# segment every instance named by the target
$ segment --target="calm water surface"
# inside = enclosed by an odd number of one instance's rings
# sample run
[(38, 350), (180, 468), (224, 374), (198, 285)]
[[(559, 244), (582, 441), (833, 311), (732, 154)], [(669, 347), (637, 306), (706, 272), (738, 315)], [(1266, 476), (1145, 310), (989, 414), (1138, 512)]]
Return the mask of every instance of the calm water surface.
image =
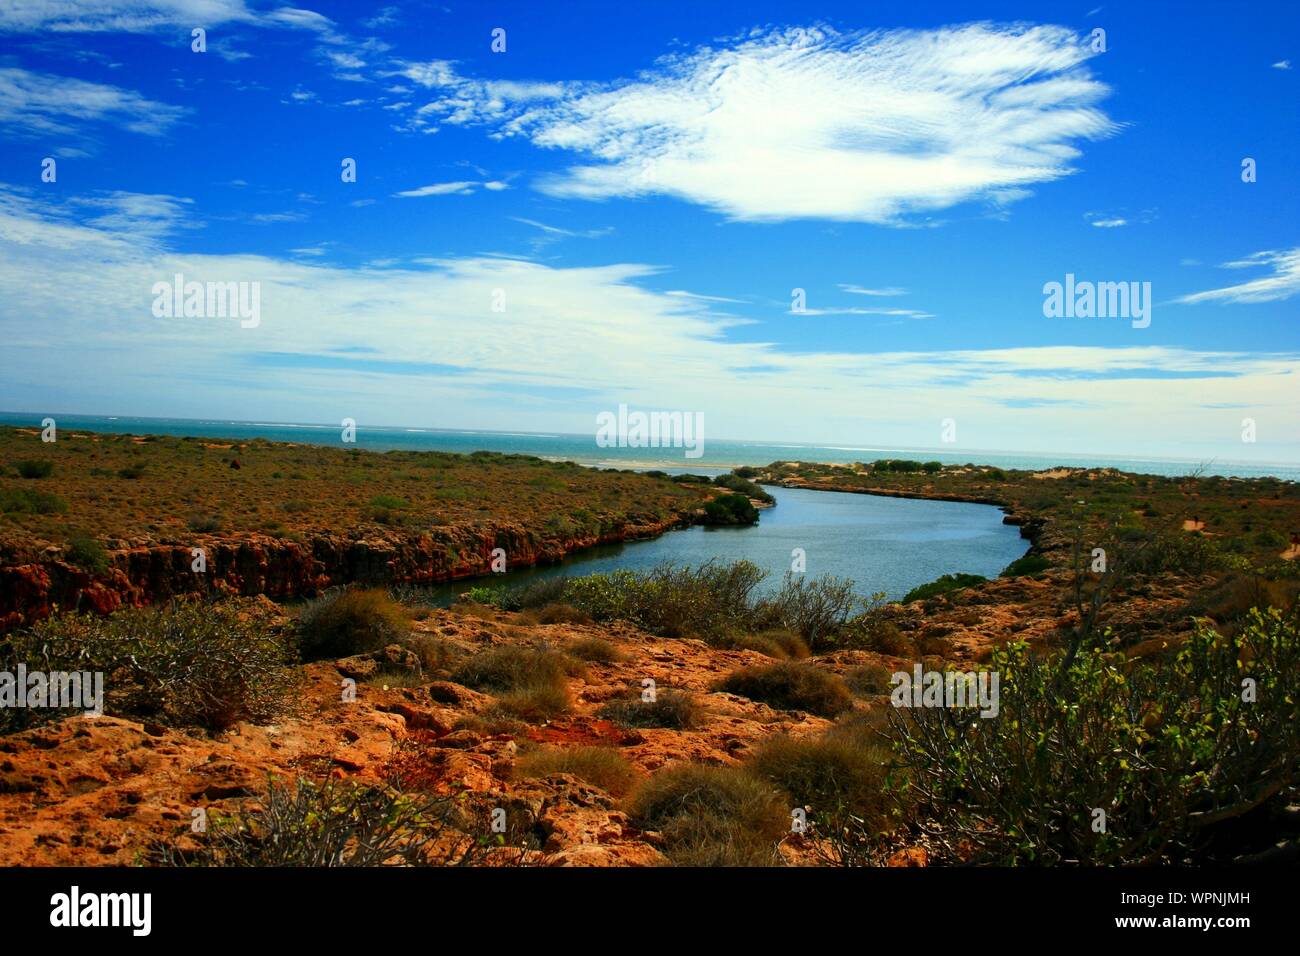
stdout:
[[(654, 540), (599, 547), (573, 556), (562, 564), (514, 572), (494, 579), (512, 584), (559, 575), (579, 575), (620, 569), (644, 570), (666, 561), (697, 566), (711, 560), (723, 563), (746, 558), (768, 572), (765, 588), (778, 586), (792, 559), (792, 549), (805, 549), (808, 576), (828, 574), (851, 578), (863, 596), (880, 590), (897, 599), (913, 588), (947, 573), (964, 572), (993, 577), (1028, 549), (1015, 527), (1001, 524), (1002, 511), (987, 505), (881, 497), (867, 495), (767, 487), (777, 500), (777, 507), (762, 510), (759, 526), (744, 528), (709, 528), (698, 526), (667, 533)], [(446, 586), (446, 597), (476, 584), (491, 583), (483, 579)]]

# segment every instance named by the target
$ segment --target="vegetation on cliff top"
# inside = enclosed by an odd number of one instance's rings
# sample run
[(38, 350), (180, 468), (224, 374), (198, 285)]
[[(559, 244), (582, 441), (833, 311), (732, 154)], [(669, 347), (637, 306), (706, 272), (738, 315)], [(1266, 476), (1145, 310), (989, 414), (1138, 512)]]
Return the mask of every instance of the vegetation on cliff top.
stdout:
[(255, 532), (290, 538), (320, 532), (345, 532), (373, 524), (419, 530), (455, 525), (511, 524), (534, 531), (540, 538), (610, 533), (627, 523), (660, 520), (699, 506), (719, 489), (685, 484), (630, 471), (588, 469), (571, 462), (552, 462), (530, 456), (480, 452), (469, 455), (405, 451), (375, 452), (253, 439), (242, 441), (61, 431), (57, 443), (42, 444), (36, 429), (1, 427), (0, 432), (0, 539), (8, 542), (67, 541), (73, 519), (99, 539), (189, 544), (196, 528), (233, 535)]

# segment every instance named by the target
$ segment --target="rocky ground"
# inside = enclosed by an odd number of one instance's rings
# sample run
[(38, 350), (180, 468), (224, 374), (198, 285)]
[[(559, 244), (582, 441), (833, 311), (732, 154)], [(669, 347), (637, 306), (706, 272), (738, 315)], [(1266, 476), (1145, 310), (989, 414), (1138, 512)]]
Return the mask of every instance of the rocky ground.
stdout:
[[(412, 626), (470, 652), (504, 644), (543, 641), (559, 649), (587, 635), (605, 637), (626, 656), (616, 664), (587, 663), (585, 675), (571, 678), (572, 713), (510, 734), (462, 728), (491, 704), (493, 698), (447, 681), (417, 682), (415, 686), (389, 687), (366, 658), (305, 665), (298, 713), (265, 727), (242, 724), (216, 739), (110, 716), (69, 718), (0, 740), (0, 865), (131, 865), (143, 861), (158, 841), (184, 840), (194, 808), (220, 813), (265, 790), (269, 774), (283, 780), (303, 774), (380, 781), (398, 772), (433, 793), (473, 792), (501, 805), (524, 807), (535, 821), (533, 834), (541, 849), (532, 862), (549, 865), (653, 865), (665, 862), (653, 835), (635, 832), (614, 796), (564, 773), (523, 780), (514, 771), (520, 754), (539, 745), (572, 746), (598, 744), (616, 747), (640, 775), (649, 775), (675, 760), (725, 764), (741, 760), (771, 734), (815, 735), (830, 726), (825, 719), (710, 691), (713, 682), (740, 666), (771, 662), (758, 652), (716, 650), (698, 641), (655, 637), (625, 626), (515, 624), (516, 615), (475, 608), (476, 614), (437, 610)], [(696, 692), (706, 711), (697, 730), (625, 729), (593, 716), (601, 704), (640, 689), (646, 677), (660, 688)], [(807, 858), (809, 848), (792, 835), (781, 848), (791, 863)], [(345, 676), (358, 677), (356, 702), (343, 702), (340, 687)], [(831, 661), (827, 666), (843, 669), (849, 660)]]

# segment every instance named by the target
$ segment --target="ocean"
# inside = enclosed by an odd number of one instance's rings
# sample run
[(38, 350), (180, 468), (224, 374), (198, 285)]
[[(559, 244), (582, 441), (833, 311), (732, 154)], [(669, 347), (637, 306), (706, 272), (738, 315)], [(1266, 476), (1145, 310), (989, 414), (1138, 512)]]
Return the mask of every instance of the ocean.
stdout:
[[(972, 449), (948, 450), (707, 439), (701, 458), (685, 459), (682, 449), (598, 447), (594, 433), (582, 434), (455, 430), (358, 425), (354, 447), (379, 451), (395, 450), (467, 452), (482, 450), (532, 455), (553, 460), (571, 460), (588, 466), (648, 469), (715, 474), (743, 465), (760, 466), (784, 459), (844, 463), (890, 458), (936, 460), (946, 464), (974, 463), (1012, 469), (1042, 470), (1058, 466), (1109, 467), (1139, 473), (1177, 477), (1196, 473), (1248, 478), (1270, 476), (1300, 481), (1300, 464), (1114, 457), (1063, 453), (1038, 454)], [(341, 428), (334, 424), (319, 424), (52, 414), (60, 428), (122, 433), (180, 435), (235, 439), (263, 438), (272, 440), (332, 445), (341, 444)], [(0, 424), (39, 427), (43, 414), (0, 412)]]

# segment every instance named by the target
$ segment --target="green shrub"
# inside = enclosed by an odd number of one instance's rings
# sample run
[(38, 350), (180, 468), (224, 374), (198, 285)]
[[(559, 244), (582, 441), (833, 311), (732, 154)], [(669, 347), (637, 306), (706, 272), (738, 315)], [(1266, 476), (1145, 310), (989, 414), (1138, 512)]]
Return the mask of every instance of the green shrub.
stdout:
[(67, 502), (52, 493), (36, 489), (0, 487), (0, 512), (7, 514), (35, 514), (40, 515), (65, 513), (69, 510)]
[(812, 652), (816, 653), (836, 645), (838, 634), (848, 621), (852, 612), (862, 604), (850, 579), (831, 576), (812, 578), (787, 572), (780, 590), (775, 597), (762, 601), (755, 610), (755, 616), (773, 626), (783, 627), (798, 634)]
[[(109, 616), (69, 615), (48, 619), (29, 630), (11, 636), (2, 649), (10, 673), (21, 662), (30, 670), (103, 672), (107, 698), (106, 713), (154, 720), (174, 726), (223, 730), (240, 721), (266, 721), (288, 710), (296, 681), (291, 652), (284, 638), (272, 631), (254, 603), (234, 601), (217, 604), (178, 602), (159, 608), (126, 609)], [(10, 730), (60, 712), (5, 708), (0, 713)]]
[(1264, 548), (1283, 548), (1288, 544), (1288, 540), (1286, 536), (1280, 532), (1274, 529), (1264, 529), (1255, 533), (1253, 537), (1253, 542), (1256, 546)]
[(747, 496), (739, 494), (726, 494), (713, 499), (704, 506), (704, 525), (752, 525), (759, 521), (759, 513)]
[[(956, 590), (972, 587), (987, 581), (983, 576), (963, 573), (946, 574), (933, 581), (914, 588), (905, 595), (901, 603), (910, 603), (917, 600), (924, 600)], [(1011, 567), (1002, 573), (1006, 576)], [(1016, 573), (1030, 573), (1021, 571)]]
[(93, 574), (103, 574), (109, 569), (109, 558), (106, 550), (95, 538), (77, 531), (71, 535), (64, 553), (65, 560)]
[(773, 496), (756, 483), (737, 473), (717, 475), (713, 480), (713, 485), (726, 488), (748, 498), (755, 499), (771, 505), (775, 500)]
[(1000, 577), (1010, 578), (1020, 576), (1033, 575), (1043, 571), (1050, 567), (1050, 563), (1043, 555), (1033, 554), (1027, 554), (1011, 562), (1000, 574)]
[(39, 479), (48, 477), (53, 473), (54, 465), (50, 460), (23, 460), (15, 463), (15, 467), (21, 478), (28, 479)]
[(629, 809), (632, 822), (642, 830), (657, 831), (662, 835), (665, 855), (676, 865), (701, 866), (772, 866), (780, 860), (775, 845), (789, 831), (792, 808), (786, 806), (774, 788), (739, 769), (678, 762), (651, 777), (634, 793)]
[(821, 716), (833, 717), (853, 707), (852, 696), (840, 677), (810, 665), (785, 661), (766, 666), (746, 668), (733, 672), (720, 682), (717, 689), (786, 710), (801, 710)]
[(506, 610), (513, 610), (535, 608), (562, 601), (569, 578), (560, 576), (533, 580), (510, 590), (502, 605)]
[(752, 616), (752, 593), (765, 575), (753, 562), (739, 561), (727, 565), (709, 563), (697, 568), (661, 565), (647, 572), (618, 571), (569, 579), (564, 592), (565, 601), (583, 610), (596, 620), (620, 619), (629, 621), (651, 632), (673, 637), (696, 636), (706, 639), (719, 639), (747, 626)]
[[(977, 862), (1112, 865), (1195, 862), (1218, 850), (1229, 859), (1241, 842), (1232, 827), (1246, 817), (1283, 804), (1300, 777), (1300, 701), (1294, 678), (1300, 671), (1300, 630), (1295, 616), (1274, 609), (1252, 612), (1248, 625), (1229, 638), (1202, 622), (1173, 658), (1130, 661), (1099, 648), (1083, 647), (1071, 661), (1060, 656), (1034, 657), (1023, 642), (995, 651), (989, 668), (1001, 675), (999, 717), (985, 720), (969, 709), (898, 708), (892, 711), (901, 759), (911, 771), (911, 788), (924, 818), (945, 828), (950, 847), (964, 844)], [(1095, 829), (1096, 809), (1106, 812), (1105, 833)], [(1253, 697), (1243, 692), (1245, 677), (1253, 681)]]
[(458, 596), (458, 601), (464, 601), (504, 609), (507, 601), (507, 591), (504, 585), (476, 585), (467, 589)]
[(348, 588), (330, 591), (305, 605), (300, 613), (298, 624), (303, 656), (309, 660), (334, 659), (381, 649), (390, 644), (404, 642), (408, 636), (410, 623), (405, 610), (382, 589), (358, 589)]

